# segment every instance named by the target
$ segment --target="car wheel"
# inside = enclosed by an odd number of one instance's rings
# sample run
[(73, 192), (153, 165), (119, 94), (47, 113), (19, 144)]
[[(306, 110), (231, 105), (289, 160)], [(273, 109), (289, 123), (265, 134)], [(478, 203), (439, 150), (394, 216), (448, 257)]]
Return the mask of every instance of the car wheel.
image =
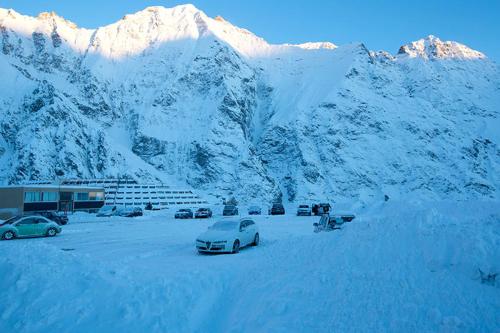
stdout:
[(252, 245), (255, 246), (257, 246), (259, 244), (260, 238), (259, 234), (257, 233), (256, 232), (254, 239), (254, 241)]
[(6, 240), (10, 240), (14, 238), (15, 238), (15, 236), (14, 232), (10, 231), (5, 232), (2, 236), (2, 239)]
[(53, 237), (57, 234), (57, 230), (54, 228), (49, 228), (47, 232), (47, 236), (49, 237)]
[(238, 253), (240, 249), (240, 244), (239, 240), (235, 240), (235, 243), (234, 241), (233, 246), (232, 253)]

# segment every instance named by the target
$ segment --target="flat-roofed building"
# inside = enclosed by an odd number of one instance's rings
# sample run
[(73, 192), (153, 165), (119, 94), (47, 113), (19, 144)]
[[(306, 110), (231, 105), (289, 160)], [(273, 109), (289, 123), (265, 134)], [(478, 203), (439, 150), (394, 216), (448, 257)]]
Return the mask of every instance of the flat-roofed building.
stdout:
[(105, 192), (103, 187), (75, 186), (61, 185), (63, 186), (53, 185), (37, 184), (35, 185), (16, 185), (0, 187), (0, 219), (5, 219), (14, 216), (43, 211), (61, 211), (66, 213), (77, 211), (85, 211), (92, 212), (96, 211), (104, 205), (105, 199)]
[(150, 203), (156, 209), (163, 209), (185, 207), (194, 207), (205, 206), (209, 203), (199, 195), (192, 189), (185, 187), (170, 186), (163, 184), (140, 183), (132, 179), (123, 178), (121, 179), (69, 179), (61, 180), (61, 184), (65, 185), (82, 186), (97, 186), (105, 188), (105, 204), (108, 205), (144, 207)]

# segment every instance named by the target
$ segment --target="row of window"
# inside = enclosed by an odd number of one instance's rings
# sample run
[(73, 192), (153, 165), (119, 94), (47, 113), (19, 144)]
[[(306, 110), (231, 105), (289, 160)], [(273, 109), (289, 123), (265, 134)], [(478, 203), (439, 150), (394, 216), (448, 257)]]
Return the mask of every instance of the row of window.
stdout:
[(123, 194), (125, 193), (130, 194), (134, 193), (135, 194), (178, 194), (194, 194), (190, 191), (141, 191), (134, 191), (136, 192), (128, 191), (117, 191), (119, 192), (113, 191), (107, 191), (108, 194)]
[(104, 193), (102, 192), (77, 192), (76, 195), (76, 201), (103, 201), (104, 199)]
[[(37, 202), (57, 202), (59, 199), (59, 192), (37, 191), (27, 191), (24, 195), (24, 202), (30, 203)], [(104, 192), (76, 192), (74, 197), (76, 201), (104, 201)], [(64, 192), (61, 196), (61, 200), (73, 200), (72, 192)]]
[[(193, 204), (191, 205), (200, 204), (206, 204), (206, 202), (200, 201), (193, 201), (191, 202), (152, 202), (150, 203), (154, 206), (159, 206), (159, 205), (163, 206), (172, 205), (180, 205)], [(107, 202), (106, 205), (114, 205), (114, 204), (118, 205), (133, 206), (138, 206), (147, 205), (151, 202), (126, 202), (122, 203), (122, 202), (119, 203)]]
[[(110, 183), (100, 183), (102, 185), (107, 185), (109, 184), (109, 186), (105, 186), (110, 188), (131, 189), (162, 189), (169, 188), (168, 186), (158, 185), (159, 186), (153, 185), (146, 185), (126, 186), (122, 186), (122, 184)], [(185, 193), (192, 193), (192, 191), (176, 191), (174, 192)], [(89, 184), (84, 184), (87, 185), (92, 185), (95, 183), (87, 183)], [(81, 185), (80, 182), (79, 184), (75, 184), (77, 185)], [(96, 185), (99, 185), (99, 183), (96, 183)]]
[(149, 200), (149, 199), (153, 200), (160, 199), (158, 200), (179, 199), (198, 199), (200, 198), (195, 196), (179, 197), (148, 197), (150, 196), (144, 197), (119, 197), (109, 196), (110, 195), (106, 196), (106, 199), (110, 200), (111, 199), (121, 200), (126, 199), (131, 200), (129, 199)]
[(24, 199), (25, 202), (57, 202), (58, 200), (58, 194), (59, 193), (55, 192), (31, 191), (29, 192), (25, 192)]

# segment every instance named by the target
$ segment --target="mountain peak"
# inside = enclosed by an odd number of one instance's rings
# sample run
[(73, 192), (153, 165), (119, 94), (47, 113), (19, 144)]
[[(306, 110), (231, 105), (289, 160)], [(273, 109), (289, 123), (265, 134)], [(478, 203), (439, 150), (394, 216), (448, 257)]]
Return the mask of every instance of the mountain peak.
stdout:
[(292, 44), (290, 45), (295, 46), (304, 49), (311, 50), (324, 49), (328, 49), (332, 50), (337, 48), (337, 45), (334, 44), (330, 42), (305, 42), (307, 43), (297, 44)]
[(45, 21), (50, 23), (48, 24), (52, 24), (57, 25), (57, 23), (60, 23), (65, 24), (72, 28), (77, 28), (76, 24), (58, 15), (56, 12), (52, 11), (52, 12), (40, 12), (36, 18), (41, 21)]
[(432, 60), (433, 59), (459, 59), (463, 60), (470, 59), (483, 59), (487, 57), (482, 53), (472, 49), (462, 44), (452, 41), (444, 41), (433, 35), (429, 35), (429, 36), (402, 46), (401, 46), (397, 54), (408, 56), (412, 58), (420, 57), (420, 58)]

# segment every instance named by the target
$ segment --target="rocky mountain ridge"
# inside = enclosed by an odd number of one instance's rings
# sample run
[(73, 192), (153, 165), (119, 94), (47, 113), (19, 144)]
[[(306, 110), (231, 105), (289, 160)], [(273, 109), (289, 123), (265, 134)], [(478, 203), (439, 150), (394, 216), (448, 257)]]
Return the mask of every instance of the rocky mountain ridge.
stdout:
[(0, 181), (8, 184), (37, 179), (126, 176), (175, 184), (188, 184), (213, 197), (233, 195), (244, 200), (297, 200), (352, 198), (367, 200), (388, 194), (457, 199), (477, 197), (498, 198), (500, 162), (499, 137), (500, 76), (497, 65), (481, 53), (456, 42), (444, 42), (433, 36), (402, 46), (397, 55), (370, 51), (362, 44), (340, 45), (317, 43), (272, 45), (247, 30), (236, 27), (224, 19), (212, 19), (191, 5), (170, 8), (151, 7), (99, 29), (84, 29), (52, 13), (33, 18), (8, 10), (0, 9), (0, 149)]

